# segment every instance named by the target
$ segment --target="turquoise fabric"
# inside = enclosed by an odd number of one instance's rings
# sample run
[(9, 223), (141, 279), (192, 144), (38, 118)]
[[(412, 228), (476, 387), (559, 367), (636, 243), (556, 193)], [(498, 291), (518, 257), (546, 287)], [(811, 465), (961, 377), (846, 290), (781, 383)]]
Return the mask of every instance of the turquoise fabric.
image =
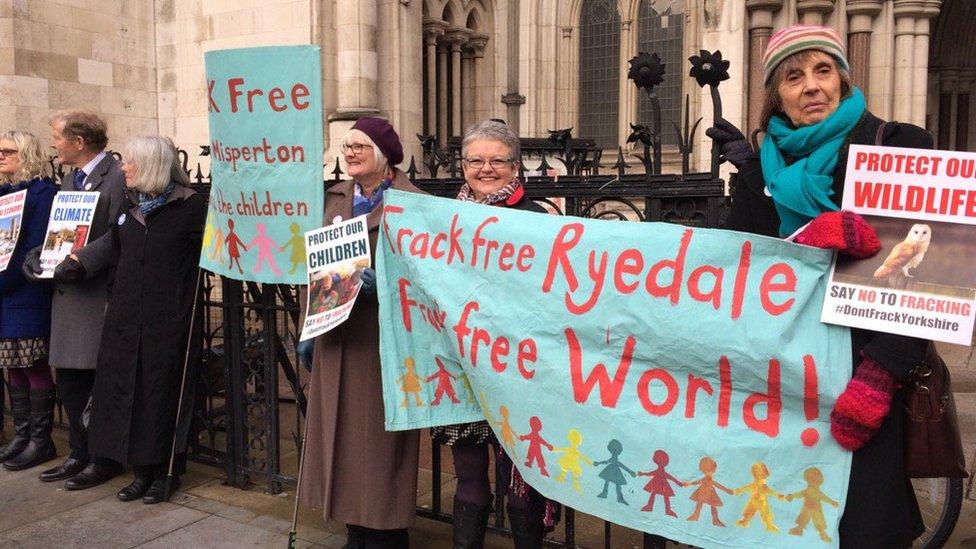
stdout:
[[(771, 119), (760, 153), (763, 175), (781, 221), (780, 228), (781, 236), (789, 235), (824, 211), (834, 211), (838, 209), (832, 200), (832, 175), (838, 160), (838, 153), (845, 140), (861, 118), (866, 109), (865, 99), (861, 91), (855, 87), (851, 95), (841, 101), (836, 111), (817, 124), (795, 128), (783, 117), (775, 116)], [(796, 159), (792, 164), (786, 165), (784, 154)]]

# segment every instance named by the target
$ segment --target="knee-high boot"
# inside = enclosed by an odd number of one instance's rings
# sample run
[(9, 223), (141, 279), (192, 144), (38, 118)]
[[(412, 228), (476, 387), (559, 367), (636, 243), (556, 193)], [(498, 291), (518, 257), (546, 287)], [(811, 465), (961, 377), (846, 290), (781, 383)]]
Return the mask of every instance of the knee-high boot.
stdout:
[(491, 500), (485, 505), (480, 507), (473, 503), (464, 501), (455, 497), (453, 511), (453, 549), (482, 549), (490, 513), (492, 509)]
[(507, 506), (509, 518), (515, 549), (542, 549), (545, 535), (545, 526), (542, 519), (542, 514), (535, 503), (525, 507), (519, 507)]
[(10, 387), (11, 413), (14, 425), (14, 437), (4, 446), (0, 450), (0, 462), (5, 462), (21, 454), (28, 445), (30, 438), (30, 398), (28, 386), (22, 387)]
[(11, 472), (30, 468), (53, 459), (57, 456), (57, 451), (51, 436), (53, 425), (53, 416), (55, 401), (55, 388), (48, 389), (33, 389), (29, 390), (30, 412), (30, 441), (21, 453), (15, 457), (7, 460), (2, 465)]

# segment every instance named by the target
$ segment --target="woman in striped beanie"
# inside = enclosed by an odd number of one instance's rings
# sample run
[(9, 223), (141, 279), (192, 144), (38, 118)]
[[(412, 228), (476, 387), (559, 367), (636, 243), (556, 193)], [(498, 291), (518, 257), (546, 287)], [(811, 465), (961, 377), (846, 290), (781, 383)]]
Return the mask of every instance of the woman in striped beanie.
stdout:
[[(933, 148), (932, 137), (921, 128), (909, 124), (884, 122), (866, 110), (865, 96), (851, 82), (844, 41), (832, 27), (797, 25), (778, 30), (771, 38), (763, 57), (765, 94), (760, 129), (766, 133), (757, 155), (739, 130), (721, 118), (706, 133), (719, 143), (723, 157), (738, 168), (736, 189), (725, 228), (783, 238), (803, 228), (795, 241), (808, 245), (834, 249), (859, 259), (875, 254), (881, 246), (872, 228), (856, 214), (840, 210), (849, 144), (879, 144), (902, 147)], [(853, 377), (831, 412), (831, 434), (842, 447), (853, 452), (852, 468), (845, 511), (840, 524), (840, 547), (875, 548), (909, 547), (923, 529), (917, 501), (904, 471), (903, 397), (897, 387), (908, 382), (911, 370), (924, 359), (926, 340), (852, 328)], [(801, 536), (802, 526), (790, 532)]]

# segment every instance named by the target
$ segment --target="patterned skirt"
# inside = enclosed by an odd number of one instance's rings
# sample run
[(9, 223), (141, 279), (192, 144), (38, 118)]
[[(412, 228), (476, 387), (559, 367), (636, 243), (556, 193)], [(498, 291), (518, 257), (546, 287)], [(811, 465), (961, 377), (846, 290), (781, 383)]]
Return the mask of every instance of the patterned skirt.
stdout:
[(22, 338), (0, 339), (0, 368), (25, 368), (33, 366), (38, 361), (44, 359), (48, 356), (48, 339), (41, 337), (28, 338)]
[(483, 420), (477, 422), (457, 424), (431, 428), (430, 431), (432, 437), (437, 443), (449, 446), (458, 446), (482, 444), (495, 441), (495, 436), (487, 422)]

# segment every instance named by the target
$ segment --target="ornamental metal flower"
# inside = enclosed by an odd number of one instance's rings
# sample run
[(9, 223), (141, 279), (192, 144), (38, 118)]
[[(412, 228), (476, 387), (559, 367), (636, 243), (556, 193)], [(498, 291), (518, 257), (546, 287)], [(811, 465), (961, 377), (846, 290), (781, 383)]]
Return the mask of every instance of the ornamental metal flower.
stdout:
[(629, 61), (630, 67), (628, 74), (628, 78), (634, 81), (635, 85), (639, 88), (643, 88), (650, 92), (656, 86), (662, 83), (665, 67), (657, 53), (649, 54), (645, 52), (641, 52)]
[(689, 59), (692, 65), (689, 76), (694, 77), (699, 85), (703, 87), (707, 85), (718, 86), (720, 82), (729, 79), (728, 69), (730, 65), (729, 61), (723, 60), (720, 50), (713, 52), (709, 52), (706, 50), (700, 50), (700, 54), (691, 56)]
[(649, 126), (642, 124), (636, 124), (631, 123), (632, 132), (630, 134), (627, 139), (627, 143), (635, 143), (639, 141), (646, 147), (652, 146), (652, 141), (653, 132)]

